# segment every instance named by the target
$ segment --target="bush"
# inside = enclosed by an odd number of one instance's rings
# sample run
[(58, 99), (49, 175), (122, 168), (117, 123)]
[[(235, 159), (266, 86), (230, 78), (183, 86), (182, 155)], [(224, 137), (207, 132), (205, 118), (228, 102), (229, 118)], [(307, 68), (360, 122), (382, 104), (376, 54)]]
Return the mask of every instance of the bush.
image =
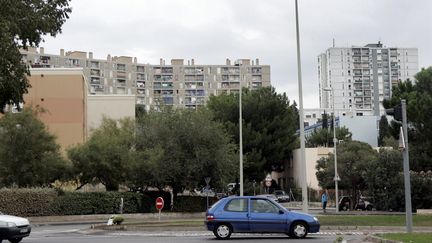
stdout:
[(5, 189), (0, 189), (0, 211), (6, 214), (21, 216), (37, 216), (52, 215), (56, 215), (60, 212), (58, 207), (56, 207), (56, 203), (58, 196), (57, 191), (53, 189), (43, 188), (35, 188), (9, 189), (3, 188)]
[(124, 200), (123, 213), (146, 213), (151, 212), (152, 205), (150, 199), (142, 194), (127, 192), (70, 192), (64, 194), (64, 196), (59, 197), (58, 202), (59, 207), (63, 215), (95, 214), (114, 214), (120, 212), (120, 203), (122, 196)]
[(115, 225), (119, 225), (124, 221), (124, 217), (117, 215), (116, 214), (113, 218), (113, 224)]
[(63, 215), (105, 214), (114, 214), (119, 212), (120, 206), (120, 201), (123, 196), (124, 201), (123, 213), (145, 213), (154, 212), (154, 204), (148, 196), (139, 193), (123, 192), (72, 192), (60, 193), (53, 189), (43, 188), (33, 188), (31, 189), (0, 189), (0, 209), (3, 213), (21, 216), (40, 216)]
[[(204, 212), (207, 210), (207, 206), (206, 197), (196, 196), (177, 196), (177, 198), (175, 198), (173, 210), (175, 212)], [(210, 206), (218, 200), (216, 197), (209, 197), (209, 206)]]

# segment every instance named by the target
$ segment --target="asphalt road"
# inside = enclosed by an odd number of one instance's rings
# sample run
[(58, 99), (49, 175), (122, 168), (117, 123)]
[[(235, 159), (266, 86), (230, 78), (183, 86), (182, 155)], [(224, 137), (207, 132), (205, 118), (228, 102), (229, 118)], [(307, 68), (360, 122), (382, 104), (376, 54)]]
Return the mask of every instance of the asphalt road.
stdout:
[[(216, 240), (214, 236), (209, 232), (204, 231), (188, 232), (181, 231), (157, 232), (132, 232), (126, 231), (120, 232), (92, 231), (88, 230), (89, 225), (73, 225), (53, 226), (49, 226), (34, 227), (30, 236), (24, 239), (22, 243), (102, 243), (110, 243), (119, 242), (126, 243), (169, 243), (173, 242), (178, 243), (211, 242), (222, 242)], [(333, 242), (339, 236), (335, 233), (329, 233), (324, 232), (319, 234), (311, 234), (304, 240), (291, 239), (284, 235), (273, 234), (261, 235), (233, 234), (229, 242), (265, 243), (269, 241), (274, 242), (288, 242), (292, 243), (319, 242)], [(356, 235), (340, 235), (347, 240), (352, 239), (359, 240), (356, 242), (361, 242), (362, 234)]]

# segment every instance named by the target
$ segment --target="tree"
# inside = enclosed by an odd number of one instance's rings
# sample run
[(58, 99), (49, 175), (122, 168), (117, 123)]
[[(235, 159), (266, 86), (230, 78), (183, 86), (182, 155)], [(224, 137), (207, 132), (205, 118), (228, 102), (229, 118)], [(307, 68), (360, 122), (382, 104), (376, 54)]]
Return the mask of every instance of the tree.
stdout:
[[(312, 132), (306, 139), (306, 143), (307, 147), (316, 147), (320, 146), (329, 147), (327, 146), (333, 147), (333, 139), (334, 137), (333, 130), (326, 129), (324, 128), (320, 128), (322, 129), (317, 129)], [(339, 141), (344, 141), (344, 142), (353, 140), (352, 139), (352, 135), (346, 127), (337, 127), (336, 130), (336, 139)]]
[[(358, 200), (360, 191), (366, 189), (367, 186), (364, 180), (364, 175), (370, 161), (377, 161), (377, 153), (369, 144), (357, 141), (340, 143), (337, 150), (338, 174), (341, 180), (338, 184), (341, 189), (346, 189), (355, 203)], [(316, 175), (320, 186), (323, 188), (334, 188), (334, 183), (333, 179), (335, 175), (334, 172), (334, 155), (330, 154), (329, 158), (323, 158), (317, 161), (316, 169), (317, 169)]]
[(135, 144), (134, 136), (135, 132), (135, 124), (134, 120), (127, 118), (116, 121), (112, 119), (104, 118), (100, 127), (93, 131), (91, 137), (86, 143), (78, 145), (68, 150), (68, 158), (72, 161), (75, 173), (81, 185), (79, 188), (87, 183), (91, 183), (96, 181), (102, 183), (108, 191), (114, 191), (118, 190), (120, 184), (126, 181), (126, 177), (127, 173), (130, 168), (131, 159)]
[(43, 39), (43, 35), (50, 34), (52, 37), (61, 32), (61, 27), (68, 17), (71, 10), (69, 6), (69, 0), (58, 0), (54, 1), (38, 0), (0, 0), (0, 7), (0, 41), (0, 112), (3, 112), (6, 105), (17, 105), (23, 102), (23, 94), (28, 92), (29, 84), (26, 75), (30, 75), (29, 69), (21, 62), (22, 57), (18, 48), (26, 48), (29, 46), (38, 46)]
[[(401, 98), (407, 100), (407, 117), (409, 125), (410, 161), (410, 168), (416, 171), (425, 171), (432, 170), (432, 150), (430, 149), (432, 146), (432, 117), (429, 113), (432, 109), (432, 67), (421, 70), (415, 77), (417, 81), (414, 83), (409, 80), (404, 82), (400, 82), (397, 86), (393, 88), (392, 97), (390, 100), (385, 100), (383, 104), (387, 108), (393, 107), (400, 103)], [(393, 135), (399, 134), (399, 130), (394, 126), (400, 126), (400, 123), (396, 122), (392, 122), (392, 127)]]
[(60, 153), (60, 147), (56, 142), (55, 136), (49, 133), (46, 127), (37, 117), (38, 112), (42, 111), (33, 110), (29, 108), (25, 108), (21, 113), (8, 113), (0, 119), (0, 185), (8, 186), (15, 185), (20, 187), (41, 186), (46, 186), (58, 179), (63, 178), (69, 169), (68, 163), (64, 160)]
[[(266, 173), (276, 170), (282, 169), (284, 162), (290, 158), (292, 150), (296, 148), (297, 144), (297, 138), (295, 133), (298, 128), (298, 113), (294, 103), (291, 105), (286, 94), (277, 94), (273, 87), (267, 87), (252, 91), (245, 89), (242, 90), (243, 136), (244, 168), (245, 179), (252, 181), (260, 181), (265, 177)], [(239, 144), (239, 94), (223, 94), (218, 96), (211, 96), (207, 106), (213, 113), (216, 121), (222, 122), (231, 136), (233, 137), (236, 144)]]
[(204, 177), (210, 176), (212, 186), (220, 188), (232, 181), (236, 172), (236, 162), (233, 145), (221, 124), (212, 120), (212, 115), (207, 109), (194, 110), (172, 109), (168, 107), (162, 107), (160, 111), (151, 111), (142, 115), (137, 122), (137, 155), (135, 163), (137, 174), (129, 177), (136, 180), (131, 182), (136, 187), (149, 185), (158, 187), (171, 186), (174, 192), (174, 196), (185, 189), (193, 189), (204, 184)]
[(404, 199), (404, 189), (402, 171), (402, 154), (400, 151), (392, 149), (380, 149), (377, 160), (369, 160), (366, 165), (367, 170), (364, 170), (363, 177), (368, 188), (369, 195), (373, 198), (375, 207), (380, 210), (398, 209)]
[(379, 124), (379, 133), (378, 142), (378, 146), (384, 146), (384, 138), (391, 136), (390, 129), (387, 118), (385, 115), (382, 115)]

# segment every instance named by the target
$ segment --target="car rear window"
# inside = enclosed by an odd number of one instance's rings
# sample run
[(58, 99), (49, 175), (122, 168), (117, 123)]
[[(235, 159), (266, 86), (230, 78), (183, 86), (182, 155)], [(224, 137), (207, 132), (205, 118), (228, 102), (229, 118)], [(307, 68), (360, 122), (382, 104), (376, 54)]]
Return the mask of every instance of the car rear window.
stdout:
[(244, 199), (244, 198), (242, 199), (233, 199), (230, 201), (228, 203), (225, 207), (225, 211), (238, 212), (247, 212), (248, 210), (248, 199)]

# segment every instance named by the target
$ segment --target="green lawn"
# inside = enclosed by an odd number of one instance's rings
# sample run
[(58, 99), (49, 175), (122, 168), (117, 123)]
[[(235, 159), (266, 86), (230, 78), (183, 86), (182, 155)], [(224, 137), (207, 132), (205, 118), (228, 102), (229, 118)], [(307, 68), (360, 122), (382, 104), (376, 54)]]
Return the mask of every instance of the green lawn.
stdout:
[(428, 243), (432, 242), (432, 233), (391, 233), (387, 234), (379, 234), (378, 236), (383, 238), (385, 239), (401, 241), (411, 243), (409, 242), (416, 243)]
[[(405, 226), (405, 215), (329, 215), (327, 216), (317, 216), (322, 226)], [(432, 216), (426, 215), (413, 215), (413, 226), (432, 226)]]

